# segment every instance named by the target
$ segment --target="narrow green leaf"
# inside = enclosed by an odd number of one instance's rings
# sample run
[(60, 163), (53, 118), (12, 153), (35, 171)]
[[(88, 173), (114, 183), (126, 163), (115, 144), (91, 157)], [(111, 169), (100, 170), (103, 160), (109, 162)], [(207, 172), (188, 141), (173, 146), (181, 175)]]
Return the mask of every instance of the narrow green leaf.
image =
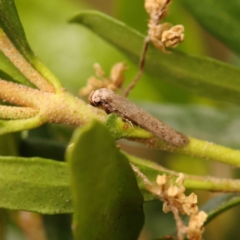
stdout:
[[(157, 78), (152, 83), (158, 87), (160, 79), (179, 86), (190, 91), (194, 94), (198, 94), (218, 100), (239, 103), (240, 101), (240, 69), (224, 63), (209, 58), (192, 56), (175, 51), (171, 54), (164, 54), (151, 45), (147, 54), (145, 71)], [(144, 39), (143, 35), (127, 26), (123, 23), (116, 20), (101, 13), (91, 11), (87, 11), (79, 14), (70, 21), (81, 24), (82, 24), (112, 44), (125, 54), (136, 63), (138, 62), (142, 48)]]
[(225, 194), (214, 198), (210, 200), (200, 208), (201, 210), (205, 211), (208, 215), (207, 222), (206, 220), (205, 225), (215, 218), (220, 214), (226, 211), (231, 208), (240, 204), (240, 195), (235, 193), (233, 194)]
[[(120, 20), (126, 22), (127, 24), (141, 32), (145, 33), (147, 32), (147, 28), (146, 19), (148, 19), (148, 15), (144, 7), (143, 1), (141, 1), (135, 0), (131, 1), (131, 5), (127, 0), (118, 0), (114, 2), (115, 6), (115, 10), (118, 20), (120, 17)], [(138, 14), (134, 14), (134, 18), (132, 13), (136, 13)]]
[(23, 27), (22, 26), (13, 0), (1, 0), (0, 3), (0, 26), (4, 31), (13, 43), (17, 48), (28, 60), (34, 57), (34, 55), (27, 42)]
[(0, 50), (0, 78), (2, 79), (11, 81), (19, 83), (26, 85), (30, 87), (34, 87), (33, 86), (29, 81), (29, 80), (25, 78), (22, 74)]
[[(49, 206), (48, 199), (49, 192), (56, 192), (57, 187), (54, 183), (59, 184), (59, 192), (66, 192), (70, 185), (68, 181), (68, 176), (61, 173), (64, 171), (68, 174), (66, 162), (62, 163), (50, 161), (47, 159), (33, 158), (8, 158), (0, 157), (0, 183), (1, 183), (2, 176), (1, 170), (5, 175), (6, 169), (12, 169), (9, 175), (7, 175), (2, 184), (4, 185), (9, 182), (12, 182), (12, 177), (16, 175), (18, 184), (23, 179), (27, 179), (25, 182), (26, 189), (20, 189), (22, 194), (17, 194), (18, 204), (14, 206), (16, 199), (14, 199), (15, 195), (11, 197), (13, 193), (8, 191), (8, 196), (7, 206), (5, 200), (0, 199), (0, 208), (3, 207), (13, 209), (18, 210), (35, 211), (41, 213), (51, 214), (60, 211), (59, 213), (70, 213), (74, 210), (70, 207), (67, 210), (58, 205), (59, 199), (59, 195), (51, 195), (52, 201)], [(43, 156), (47, 157), (48, 152), (51, 147), (57, 152), (63, 153), (67, 147), (62, 144), (53, 143), (53, 141), (48, 141), (46, 142), (40, 141), (29, 143), (32, 139), (27, 140), (24, 140), (24, 144), (20, 144), (21, 147), (26, 148), (34, 148), (30, 151), (25, 151), (24, 154), (28, 156)], [(160, 166), (153, 162), (137, 158), (130, 155), (125, 155), (128, 159), (131, 162), (139, 168), (141, 172), (145, 174), (153, 183), (156, 179), (157, 175), (164, 173), (164, 169)], [(42, 179), (35, 179), (39, 181), (37, 185), (34, 181), (33, 184), (38, 192), (42, 194), (40, 200), (42, 203), (35, 207), (33, 201), (28, 197), (30, 190), (29, 184), (32, 188), (31, 180), (32, 181), (31, 177), (42, 173), (44, 172), (43, 179), (43, 183), (49, 183), (46, 191), (38, 187), (41, 186)], [(151, 201), (157, 198), (147, 191), (141, 178), (137, 177), (139, 187), (144, 197), (144, 201)], [(17, 172), (17, 169), (21, 169), (22, 165), (25, 169), (25, 163), (28, 167), (26, 170), (28, 174), (24, 171)], [(18, 190), (19, 192), (18, 185), (14, 187), (14, 182), (12, 190)], [(204, 189), (209, 191), (213, 190), (210, 185), (209, 187)], [(40, 161), (42, 167), (39, 172), (38, 166)], [(2, 194), (2, 186), (0, 185), (0, 194)], [(62, 160), (64, 156), (60, 156), (60, 159), (55, 160)], [(69, 200), (71, 195), (66, 195)], [(20, 153), (22, 153), (23, 149), (20, 149)], [(3, 167), (3, 163), (8, 166)], [(51, 174), (52, 169), (55, 174)], [(60, 185), (65, 182), (64, 186)], [(37, 149), (37, 145), (39, 145), (39, 149)], [(17, 175), (12, 173), (15, 171)], [(52, 156), (51, 151), (49, 156)], [(62, 169), (62, 172), (57, 170)], [(57, 171), (53, 170), (55, 167)], [(21, 204), (23, 200), (24, 205)], [(61, 181), (58, 182), (59, 178)], [(48, 207), (50, 212), (46, 207)], [(54, 168), (52, 165), (53, 162)]]
[(143, 224), (143, 212), (142, 205), (143, 201), (142, 196), (139, 191), (135, 177), (125, 156), (119, 152), (112, 137), (105, 127), (98, 122), (94, 122), (76, 131), (72, 140), (72, 145), (70, 144), (67, 154), (67, 160), (69, 161), (72, 186), (72, 190), (75, 207), (75, 239), (97, 239), (101, 240), (109, 239), (130, 240), (137, 239)]
[(31, 49), (27, 41), (24, 30), (20, 21), (17, 10), (14, 3), (14, 0), (1, 0), (0, 3), (0, 26), (6, 34), (8, 37), (18, 50), (43, 76), (44, 77), (57, 88), (61, 88), (61, 84), (59, 82), (52, 74), (41, 62), (36, 56)]
[(240, 20), (239, 14), (240, 8), (240, 1), (211, 0), (202, 0), (201, 2), (197, 3), (191, 0), (180, 0), (180, 2), (197, 20), (203, 27), (219, 40), (221, 41), (234, 51), (240, 54), (240, 43), (239, 45), (240, 34), (239, 30)]
[(20, 131), (29, 129), (33, 128), (38, 127), (42, 124), (41, 117), (37, 116), (34, 116), (36, 117), (26, 119), (14, 120), (0, 120), (0, 135), (3, 134)]
[(72, 202), (70, 198), (69, 181), (66, 165), (67, 164), (46, 159), (36, 158), (4, 157), (0, 157), (0, 191), (1, 195), (0, 200), (0, 208), (5, 208), (13, 210), (23, 210), (36, 212), (44, 214), (68, 213), (72, 213)]

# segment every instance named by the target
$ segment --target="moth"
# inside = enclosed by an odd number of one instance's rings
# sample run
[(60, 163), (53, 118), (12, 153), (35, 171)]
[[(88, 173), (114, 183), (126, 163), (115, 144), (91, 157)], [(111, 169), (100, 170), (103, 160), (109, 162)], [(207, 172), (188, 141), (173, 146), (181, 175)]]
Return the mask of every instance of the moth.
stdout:
[(155, 135), (160, 138), (164, 141), (172, 145), (179, 146), (185, 146), (188, 142), (188, 137), (181, 133), (176, 131), (161, 121), (151, 115), (124, 97), (117, 94), (113, 91), (106, 88), (102, 88), (92, 92), (89, 96), (89, 101), (91, 105), (102, 108), (104, 110), (109, 114), (111, 113), (115, 113), (125, 120), (127, 120), (151, 132)]

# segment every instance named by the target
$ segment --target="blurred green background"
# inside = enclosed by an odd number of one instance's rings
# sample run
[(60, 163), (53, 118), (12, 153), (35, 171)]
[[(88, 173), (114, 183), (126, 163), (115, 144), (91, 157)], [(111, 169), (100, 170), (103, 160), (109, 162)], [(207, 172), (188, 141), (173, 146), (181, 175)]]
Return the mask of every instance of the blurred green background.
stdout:
[[(146, 35), (148, 17), (145, 12), (143, 0), (90, 0), (53, 0), (49, 1), (31, 0), (15, 0), (16, 5), (28, 39), (33, 50), (48, 67), (60, 80), (67, 90), (77, 95), (80, 88), (85, 86), (88, 77), (94, 74), (93, 64), (99, 62), (107, 74), (116, 62), (124, 61), (130, 67), (126, 73), (126, 84), (132, 80), (137, 71), (137, 67), (128, 60), (123, 54), (82, 26), (67, 23), (67, 21), (81, 10), (92, 9), (102, 11), (126, 23)], [(229, 104), (216, 102), (190, 93), (157, 79), (162, 86), (159, 90), (151, 84), (152, 78), (145, 73), (137, 86), (131, 93), (130, 99), (136, 102), (152, 114), (157, 116), (176, 128), (185, 129), (185, 133), (197, 138), (212, 141), (235, 148), (239, 148), (240, 136), (237, 131), (240, 127), (239, 117), (240, 109)], [(185, 40), (178, 48), (178, 50), (194, 55), (211, 57), (240, 67), (240, 61), (238, 57), (220, 42), (204, 30), (194, 19), (189, 12), (180, 5), (179, 1), (173, 1), (170, 7), (170, 11), (166, 20), (174, 24), (183, 24), (185, 28)], [(199, 175), (211, 175), (221, 177), (236, 177), (240, 175), (238, 171), (222, 164), (206, 162), (186, 157), (143, 148), (142, 146), (124, 141), (119, 141), (122, 148), (131, 153), (158, 162), (163, 165), (174, 170)], [(140, 240), (156, 238), (170, 233), (174, 223), (172, 215), (162, 213), (160, 202), (146, 203), (144, 207), (146, 216), (145, 226)], [(236, 239), (240, 238), (240, 233), (238, 227), (238, 216), (240, 212), (240, 207), (230, 210), (211, 222), (206, 228), (204, 238), (214, 240)], [(44, 221), (47, 227), (49, 239), (71, 239), (70, 228), (70, 216), (44, 216)], [(27, 239), (21, 231), (16, 226), (13, 221), (9, 228), (7, 239)], [(40, 131), (34, 130), (28, 133), (39, 137), (56, 137), (56, 134), (47, 135), (48, 130), (44, 127)], [(204, 203), (215, 194), (198, 191), (200, 205)], [(67, 141), (72, 129), (62, 127), (60, 139)], [(59, 127), (51, 126), (51, 133), (59, 130)], [(61, 234), (52, 233), (57, 228), (61, 228)], [(55, 226), (50, 225), (54, 222)]]

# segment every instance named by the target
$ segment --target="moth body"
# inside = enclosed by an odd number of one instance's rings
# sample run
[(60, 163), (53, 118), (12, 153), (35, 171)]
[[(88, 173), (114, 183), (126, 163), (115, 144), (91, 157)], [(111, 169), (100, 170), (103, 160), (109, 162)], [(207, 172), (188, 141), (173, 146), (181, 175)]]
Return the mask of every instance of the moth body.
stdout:
[(113, 91), (106, 88), (102, 88), (92, 92), (89, 97), (90, 103), (94, 106), (100, 107), (105, 110), (108, 114), (111, 113), (115, 113), (119, 115), (122, 119), (128, 120), (134, 123), (151, 132), (163, 140), (170, 144), (178, 146), (185, 146), (188, 142), (188, 138), (181, 133), (174, 130), (139, 107), (135, 104), (131, 102), (127, 99), (117, 94)]

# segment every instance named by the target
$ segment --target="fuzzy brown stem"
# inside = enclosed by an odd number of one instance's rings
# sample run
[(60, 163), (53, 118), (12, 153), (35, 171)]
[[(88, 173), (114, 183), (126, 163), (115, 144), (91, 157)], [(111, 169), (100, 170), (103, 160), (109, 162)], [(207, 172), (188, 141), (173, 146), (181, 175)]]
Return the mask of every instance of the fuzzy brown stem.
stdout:
[(151, 181), (146, 177), (147, 176), (143, 174), (137, 167), (137, 166), (131, 163), (130, 164), (130, 165), (132, 169), (143, 181), (145, 185), (152, 185)]
[(183, 240), (183, 234), (185, 231), (185, 227), (179, 215), (179, 213), (176, 207), (172, 206), (170, 202), (169, 205), (169, 206), (174, 216), (174, 218), (176, 222), (177, 229), (178, 235), (177, 233), (178, 237), (178, 240)]
[(55, 88), (40, 75), (40, 73), (35, 70), (30, 63), (26, 61), (26, 60), (15, 47), (4, 32), (0, 29), (0, 49), (4, 54), (19, 70), (27, 79), (37, 87), (42, 90), (48, 92), (55, 92)]
[[(186, 174), (184, 174), (184, 187), (190, 189), (199, 189), (208, 191), (219, 192), (240, 192), (240, 180), (238, 179), (234, 179), (220, 178), (208, 176), (198, 176)], [(151, 175), (151, 180), (156, 179), (157, 175), (160, 175), (165, 174), (173, 176), (178, 177), (179, 173), (165, 168), (158, 164), (154, 162), (145, 159), (141, 159), (124, 153), (132, 164), (133, 164), (138, 168), (141, 173)], [(146, 169), (151, 169), (151, 171), (149, 170), (145, 172)]]
[(39, 96), (41, 93), (41, 91), (23, 85), (10, 82), (3, 80), (0, 79), (0, 99), (1, 99), (12, 104), (14, 104), (25, 107), (29, 107), (36, 108), (36, 104), (39, 104)]
[(67, 92), (63, 89), (56, 94), (42, 91), (11, 82), (0, 80), (0, 99), (4, 100), (10, 103), (26, 107), (34, 108), (36, 110), (40, 112), (41, 118), (43, 122), (60, 123), (72, 125), (83, 125), (87, 123), (93, 119), (97, 119), (102, 122), (106, 121), (107, 114), (103, 111), (86, 104), (86, 103)]
[(37, 115), (38, 113), (39, 112), (35, 109), (27, 107), (17, 107), (0, 105), (0, 119), (22, 119), (31, 118)]
[(123, 95), (126, 97), (127, 97), (130, 92), (135, 86), (141, 77), (142, 76), (145, 63), (145, 61), (147, 50), (149, 45), (150, 39), (149, 37), (146, 37), (144, 43), (143, 49), (140, 60), (138, 72), (135, 78), (134, 79), (128, 86), (125, 90)]

